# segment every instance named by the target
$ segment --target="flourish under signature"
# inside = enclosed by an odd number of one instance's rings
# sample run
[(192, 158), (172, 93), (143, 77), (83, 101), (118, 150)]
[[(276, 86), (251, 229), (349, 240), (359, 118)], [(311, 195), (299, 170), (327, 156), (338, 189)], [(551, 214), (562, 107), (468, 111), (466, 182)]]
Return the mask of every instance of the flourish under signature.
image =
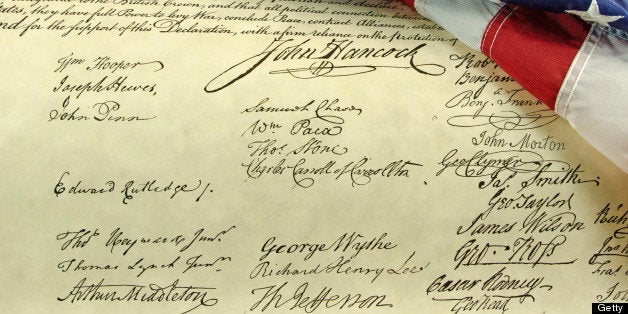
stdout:
[[(356, 47), (353, 40), (339, 40), (333, 39), (321, 48), (308, 45), (310, 38), (295, 44), (289, 44), (294, 39), (274, 39), (264, 50), (239, 62), (223, 71), (211, 79), (204, 88), (205, 92), (210, 93), (218, 92), (250, 74), (262, 64), (266, 62), (276, 62), (302, 60), (317, 60), (309, 66), (269, 71), (270, 74), (289, 74), (296, 78), (307, 79), (318, 77), (334, 77), (356, 75), (372, 72), (379, 68), (411, 69), (423, 75), (434, 76), (439, 76), (445, 73), (446, 69), (443, 65), (432, 63), (418, 63), (416, 59), (420, 49), (427, 47), (426, 43), (419, 44), (413, 48), (393, 48)], [(407, 60), (408, 66), (363, 64), (357, 65), (337, 65), (333, 62), (348, 62), (352, 60)]]

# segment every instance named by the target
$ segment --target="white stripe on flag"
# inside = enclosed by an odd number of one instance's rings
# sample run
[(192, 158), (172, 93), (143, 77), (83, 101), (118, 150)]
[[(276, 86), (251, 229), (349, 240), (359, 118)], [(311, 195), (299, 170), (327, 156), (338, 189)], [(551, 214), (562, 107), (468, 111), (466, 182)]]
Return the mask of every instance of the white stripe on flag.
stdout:
[(480, 51), (480, 44), (485, 30), (490, 21), (503, 5), (484, 0), (452, 0), (448, 1), (440, 0), (415, 0), (415, 8), (423, 16), (432, 20), (447, 30), (468, 46), (476, 50)]
[(575, 59), (564, 81), (558, 96), (555, 109), (557, 113), (563, 117), (594, 147), (604, 154), (622, 170), (628, 173), (628, 39), (625, 34), (620, 32), (615, 29), (595, 24)]

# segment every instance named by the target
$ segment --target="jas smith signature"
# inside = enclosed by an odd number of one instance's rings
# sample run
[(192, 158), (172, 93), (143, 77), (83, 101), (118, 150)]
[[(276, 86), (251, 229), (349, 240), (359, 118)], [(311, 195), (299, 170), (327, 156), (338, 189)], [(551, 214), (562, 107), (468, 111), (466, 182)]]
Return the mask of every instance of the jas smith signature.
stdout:
[[(205, 86), (205, 92), (210, 93), (217, 92), (244, 78), (265, 62), (276, 62), (298, 60), (309, 60), (313, 61), (309, 66), (303, 67), (282, 69), (268, 72), (272, 74), (289, 74), (295, 78), (308, 79), (319, 77), (332, 77), (356, 75), (374, 71), (379, 68), (412, 69), (423, 75), (439, 76), (445, 73), (446, 68), (440, 64), (430, 63), (418, 63), (416, 59), (420, 49), (427, 47), (426, 43), (419, 44), (413, 48), (397, 48), (391, 47), (385, 48), (359, 47), (355, 45), (354, 41), (345, 39), (341, 40), (333, 39), (321, 47), (313, 47), (309, 45), (310, 39), (306, 39), (297, 43), (292, 39), (274, 39), (264, 50), (235, 64), (211, 79)], [(374, 61), (383, 59), (387, 60), (394, 59), (400, 59), (407, 60), (408, 65), (374, 65), (370, 64), (350, 65), (336, 65), (337, 61), (363, 60)]]

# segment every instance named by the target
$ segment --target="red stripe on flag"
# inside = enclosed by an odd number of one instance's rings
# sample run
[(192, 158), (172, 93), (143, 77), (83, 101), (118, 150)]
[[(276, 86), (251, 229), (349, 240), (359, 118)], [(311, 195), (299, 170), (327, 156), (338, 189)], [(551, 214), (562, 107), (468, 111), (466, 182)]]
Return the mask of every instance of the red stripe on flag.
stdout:
[(567, 14), (554, 13), (530, 9), (516, 5), (505, 5), (495, 16), (486, 29), (482, 40), (481, 51), (490, 57), (511, 76), (525, 88), (551, 108), (554, 109), (557, 94), (573, 60), (587, 36), (591, 26), (578, 18)]
[(414, 0), (402, 0), (400, 1), (404, 3), (413, 9), (415, 9), (414, 2)]

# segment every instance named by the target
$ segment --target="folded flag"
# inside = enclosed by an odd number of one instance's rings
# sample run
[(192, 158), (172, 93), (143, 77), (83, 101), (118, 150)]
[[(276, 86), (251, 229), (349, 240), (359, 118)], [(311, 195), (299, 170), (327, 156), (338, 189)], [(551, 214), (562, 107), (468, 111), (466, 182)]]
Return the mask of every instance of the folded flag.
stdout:
[(436, 22), (470, 47), (482, 52), (493, 60), (525, 88), (564, 118), (593, 146), (605, 155), (623, 171), (628, 173), (628, 2), (624, 0), (556, 0), (550, 1), (532, 0), (416, 0), (401, 0), (414, 8), (422, 15)]
[(586, 21), (592, 22), (596, 22), (604, 26), (611, 26), (628, 33), (628, 1), (624, 0), (556, 0), (549, 1), (544, 0), (504, 0), (492, 2), (503, 3), (517, 4), (535, 9), (543, 10), (558, 13), (569, 13), (578, 16)]

